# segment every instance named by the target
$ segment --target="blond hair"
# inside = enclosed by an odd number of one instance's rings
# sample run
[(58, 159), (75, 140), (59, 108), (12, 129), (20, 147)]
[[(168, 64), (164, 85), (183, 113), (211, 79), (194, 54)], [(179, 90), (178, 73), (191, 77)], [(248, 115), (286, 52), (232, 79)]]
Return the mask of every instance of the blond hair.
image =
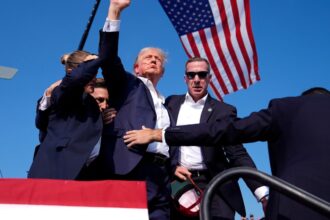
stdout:
[(68, 54), (64, 54), (61, 58), (61, 62), (64, 66), (65, 64), (65, 69), (67, 73), (71, 70), (75, 68), (81, 63), (84, 61), (87, 56), (91, 55), (91, 53), (84, 51), (78, 50)]

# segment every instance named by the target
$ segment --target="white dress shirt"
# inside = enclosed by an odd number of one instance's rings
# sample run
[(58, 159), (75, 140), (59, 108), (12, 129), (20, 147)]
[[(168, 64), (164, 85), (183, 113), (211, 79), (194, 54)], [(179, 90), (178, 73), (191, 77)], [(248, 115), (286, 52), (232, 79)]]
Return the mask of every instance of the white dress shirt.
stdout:
[[(155, 128), (156, 129), (160, 128), (169, 127), (170, 125), (170, 119), (166, 108), (164, 107), (165, 99), (155, 88), (150, 80), (146, 78), (142, 77), (138, 77), (147, 87), (149, 90), (151, 94), (153, 101), (157, 117)], [(168, 157), (169, 157), (169, 149), (168, 145), (164, 142), (153, 142), (148, 145), (147, 152), (158, 153), (159, 153)]]
[[(201, 99), (196, 102), (191, 97), (188, 92), (185, 97), (185, 101), (181, 105), (177, 120), (177, 125), (183, 125), (196, 124), (200, 123), (201, 114), (204, 107), (205, 102), (208, 95), (205, 96)], [(180, 156), (179, 161), (180, 165), (192, 170), (201, 170), (206, 169), (205, 163), (204, 165), (203, 161), (203, 157), (201, 151), (201, 146), (180, 146)]]

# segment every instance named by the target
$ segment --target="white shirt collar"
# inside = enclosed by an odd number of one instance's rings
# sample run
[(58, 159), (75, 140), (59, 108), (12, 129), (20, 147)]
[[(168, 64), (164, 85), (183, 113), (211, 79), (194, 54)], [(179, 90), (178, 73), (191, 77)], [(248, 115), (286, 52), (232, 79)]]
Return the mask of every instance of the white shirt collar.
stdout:
[(144, 77), (137, 76), (147, 87), (151, 92), (154, 92), (161, 101), (163, 105), (165, 102), (165, 97), (160, 94), (154, 86), (152, 82), (148, 79)]
[(190, 92), (187, 92), (185, 98), (185, 102), (191, 104), (196, 104), (205, 106), (204, 105), (208, 96), (208, 92), (203, 98), (200, 99), (196, 102), (195, 102), (189, 93)]

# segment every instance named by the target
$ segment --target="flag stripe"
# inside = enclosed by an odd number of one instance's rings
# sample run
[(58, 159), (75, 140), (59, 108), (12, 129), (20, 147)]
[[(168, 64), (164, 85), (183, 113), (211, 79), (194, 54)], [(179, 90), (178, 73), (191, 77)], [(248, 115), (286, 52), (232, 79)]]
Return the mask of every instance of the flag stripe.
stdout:
[(234, 63), (234, 65), (237, 71), (238, 76), (240, 80), (240, 84), (244, 87), (242, 88), (247, 88), (244, 78), (242, 69), (239, 62), (236, 54), (232, 44), (230, 31), (228, 22), (228, 18), (226, 14), (226, 9), (223, 0), (217, 0), (218, 5), (218, 9), (220, 13), (221, 23), (224, 31), (225, 39), (226, 42), (228, 47), (230, 56), (231, 56)]
[[(228, 93), (229, 93), (233, 91), (233, 87), (231, 83), (232, 83), (228, 77), (227, 72), (226, 74), (225, 68), (222, 64), (222, 61), (223, 57), (221, 58), (218, 53), (217, 50), (216, 41), (218, 38), (215, 34), (215, 36), (212, 35), (215, 28), (213, 25), (211, 28), (204, 29), (205, 35), (206, 35), (207, 43), (210, 49), (210, 53), (209, 56), (213, 56), (216, 66), (211, 66), (211, 69), (216, 68), (218, 69), (219, 73), (220, 76), (216, 77), (212, 70), (211, 72), (213, 75), (212, 81), (214, 82), (222, 97), (225, 93), (222, 91), (227, 89)], [(227, 87), (225, 88), (221, 88), (220, 86), (220, 82), (223, 81), (223, 84)], [(219, 80), (219, 78), (221, 76), (221, 80)], [(212, 39), (215, 37), (217, 39)]]
[(208, 42), (205, 35), (204, 30), (200, 30), (199, 32), (202, 44), (205, 51), (206, 57), (207, 57), (211, 67), (212, 67), (213, 71), (213, 72), (215, 76), (219, 81), (219, 83), (221, 87), (224, 92), (224, 93), (228, 93), (228, 91), (223, 80), (220, 76), (220, 73), (216, 64), (214, 61), (212, 54), (211, 54), (209, 46), (207, 42)]
[[(244, 84), (247, 85), (248, 83), (248, 79), (247, 74), (243, 74), (247, 72), (247, 70), (246, 63), (245, 63), (242, 52), (240, 48), (238, 40), (236, 36), (236, 29), (240, 27), (235, 26), (237, 25), (236, 24), (233, 11), (233, 6), (229, 0), (225, 1), (223, 1), (224, 5), (224, 10), (226, 15), (230, 40), (233, 49), (237, 58), (237, 61), (242, 72), (242, 74), (239, 73), (241, 72), (236, 72), (235, 76), (239, 86), (238, 89), (240, 89), (244, 88)], [(241, 83), (244, 82), (243, 84)]]
[(200, 54), (196, 44), (195, 39), (193, 36), (193, 34), (187, 34), (187, 38), (191, 49), (194, 55), (196, 56), (200, 56)]
[[(241, 26), (240, 19), (241, 21), (238, 6), (236, 0), (231, 0), (233, 15), (233, 20), (234, 18), (236, 28), (235, 29), (236, 33), (236, 37), (238, 41), (239, 47), (248, 70), (249, 72), (251, 69), (251, 62), (250, 62), (248, 54), (244, 44), (242, 34), (240, 28)], [(252, 82), (251, 79), (248, 75), (249, 84), (253, 83)]]
[(244, 7), (245, 7), (244, 5), (240, 5), (239, 9), (240, 19), (240, 23), (241, 25), (239, 29), (242, 36), (242, 41), (245, 47), (249, 61), (250, 65), (247, 71), (251, 74), (248, 74), (249, 82), (249, 84), (253, 84), (256, 80), (255, 79), (254, 66), (253, 68), (254, 63), (253, 58), (253, 54), (252, 45), (251, 47), (252, 41), (251, 43), (247, 34), (246, 19), (246, 15)]
[[(218, 36), (217, 29), (214, 27), (212, 27), (211, 30), (212, 34), (212, 38), (215, 43), (215, 47), (218, 55), (219, 55), (221, 62), (222, 65), (224, 69), (225, 73), (224, 73), (229, 80), (230, 84), (232, 88), (233, 89), (229, 91), (235, 91), (238, 89), (237, 86), (236, 82), (233, 76), (233, 74), (229, 66), (226, 58), (222, 49), (219, 37)], [(230, 92), (228, 91), (224, 93), (227, 94)]]
[(223, 101), (222, 96), (219, 92), (219, 88), (218, 88), (214, 85), (214, 81), (211, 81), (210, 84), (212, 90), (218, 99), (222, 101), (222, 99)]
[(37, 179), (0, 179), (0, 204), (30, 204), (39, 205), (43, 204), (50, 205), (79, 206), (106, 207), (144, 208), (148, 207), (147, 206), (146, 187), (145, 182), (139, 181), (121, 181), (117, 180), (99, 181), (79, 181), (59, 180)]
[[(228, 89), (230, 92), (235, 91), (236, 91), (241, 88), (242, 88), (238, 75), (237, 69), (234, 64), (234, 61), (230, 54), (226, 40), (225, 41), (226, 38), (223, 25), (221, 20), (220, 11), (218, 10), (218, 6), (216, 1), (209, 1), (213, 3), (212, 11), (214, 15), (216, 26), (215, 25), (216, 29), (213, 34), (216, 41), (219, 41), (219, 46), (222, 48), (218, 48), (218, 54), (221, 50), (224, 55), (224, 58), (228, 64), (229, 68), (224, 70), (226, 70), (225, 74), (228, 76), (228, 79), (231, 79), (231, 85), (233, 86), (233, 90)], [(215, 36), (218, 35), (218, 37)]]
[(256, 48), (255, 43), (253, 36), (252, 29), (251, 20), (250, 9), (250, 5), (248, 0), (244, 0), (244, 5), (246, 17), (247, 37), (248, 36), (250, 43), (251, 41), (251, 45), (253, 52), (253, 58), (254, 66), (253, 64), (254, 69), (253, 73), (254, 72), (256, 76), (256, 80), (259, 81), (260, 79), (260, 77), (258, 69), (258, 60)]
[(191, 49), (188, 43), (187, 42), (188, 40), (186, 35), (185, 35), (181, 37), (180, 38), (181, 44), (182, 44), (185, 51), (189, 58), (191, 58), (193, 55), (193, 53), (189, 51), (191, 51)]

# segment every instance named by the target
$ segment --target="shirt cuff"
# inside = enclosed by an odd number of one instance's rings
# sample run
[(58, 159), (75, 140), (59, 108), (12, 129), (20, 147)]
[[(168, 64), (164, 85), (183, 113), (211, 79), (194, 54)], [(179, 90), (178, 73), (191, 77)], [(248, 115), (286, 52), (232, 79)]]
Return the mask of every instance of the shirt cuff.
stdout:
[(120, 29), (120, 20), (111, 20), (107, 18), (103, 27), (103, 32), (118, 32)]
[(50, 96), (46, 96), (46, 91), (45, 91), (41, 100), (40, 100), (38, 109), (42, 111), (44, 111), (48, 109), (51, 104), (50, 99), (51, 97)]
[(165, 131), (168, 127), (168, 126), (162, 129), (162, 143), (166, 145), (167, 146), (168, 146), (165, 139)]
[(255, 196), (258, 201), (259, 203), (260, 201), (260, 200), (266, 196), (268, 196), (269, 192), (269, 188), (266, 186), (262, 186), (258, 188), (254, 191), (254, 194)]

